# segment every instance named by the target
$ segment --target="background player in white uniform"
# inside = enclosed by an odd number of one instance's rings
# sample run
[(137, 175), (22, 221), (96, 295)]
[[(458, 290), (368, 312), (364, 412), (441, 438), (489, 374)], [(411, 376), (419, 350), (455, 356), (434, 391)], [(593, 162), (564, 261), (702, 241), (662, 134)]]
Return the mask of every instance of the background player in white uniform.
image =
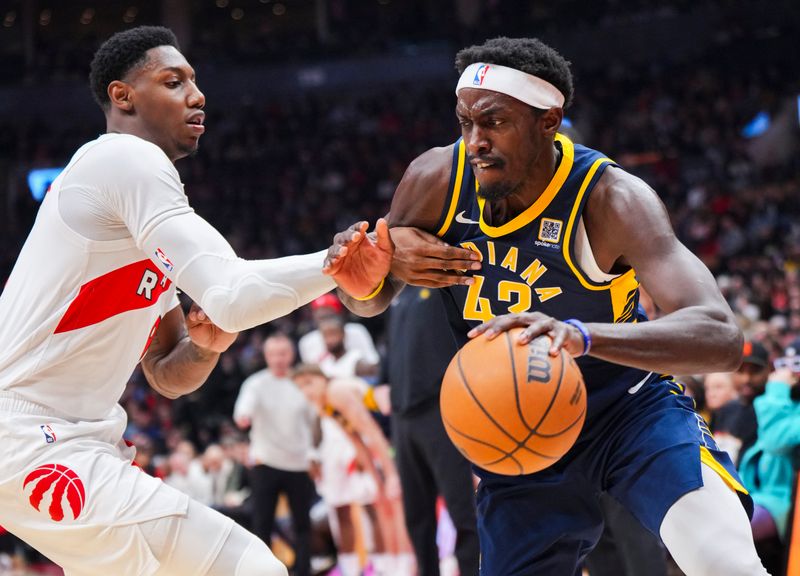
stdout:
[[(338, 286), (356, 298), (373, 291), (388, 270), (392, 249), (385, 222), (378, 222), (378, 241), (365, 240), (366, 222), (337, 235), (330, 251), (273, 260), (249, 261), (240, 260), (223, 237), (190, 208), (173, 162), (195, 151), (204, 129), (204, 97), (195, 83), (194, 71), (178, 49), (174, 35), (166, 28), (140, 27), (113, 36), (99, 49), (93, 60), (90, 79), (94, 93), (106, 116), (108, 133), (80, 148), (50, 189), (0, 299), (0, 416), (0, 523), (65, 568), (67, 576), (120, 574), (275, 575), (287, 572), (262, 542), (227, 519), (131, 466), (132, 454), (121, 439), (126, 419), (118, 400), (136, 363), (140, 361), (152, 387), (171, 398), (198, 388), (235, 337), (234, 333), (281, 316)], [(176, 285), (198, 303), (185, 319), (175, 295)]]

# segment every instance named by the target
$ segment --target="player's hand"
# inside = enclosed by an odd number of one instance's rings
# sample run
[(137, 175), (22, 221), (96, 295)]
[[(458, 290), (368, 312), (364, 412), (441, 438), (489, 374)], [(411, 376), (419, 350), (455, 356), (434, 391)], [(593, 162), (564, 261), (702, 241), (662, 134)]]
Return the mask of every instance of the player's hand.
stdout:
[(323, 267), (323, 273), (331, 276), (345, 293), (356, 298), (362, 298), (372, 293), (389, 273), (394, 250), (394, 246), (390, 237), (386, 220), (381, 218), (377, 222), (374, 236), (367, 236), (368, 223), (364, 221), (356, 223), (346, 230), (335, 235), (333, 245), (329, 248)]
[(200, 307), (193, 302), (185, 321), (189, 337), (194, 344), (200, 348), (217, 353), (221, 353), (227, 350), (237, 338), (238, 333), (233, 333), (225, 332), (214, 324)]
[(413, 227), (396, 227), (391, 229), (390, 234), (396, 248), (391, 270), (392, 274), (408, 284), (436, 288), (460, 284), (471, 284), (474, 280), (469, 276), (464, 276), (464, 271), (481, 269), (480, 255), (473, 251), (449, 245), (434, 235)]
[(553, 342), (549, 352), (551, 356), (557, 356), (561, 348), (573, 356), (581, 356), (584, 351), (584, 345), (583, 336), (577, 328), (539, 312), (528, 312), (530, 313), (509, 314), (498, 316), (472, 329), (467, 335), (472, 339), (484, 333), (490, 341), (501, 333), (516, 327), (524, 328), (517, 339), (520, 344), (526, 344), (537, 337), (543, 335), (548, 335)]
[(798, 383), (798, 375), (794, 373), (791, 369), (787, 368), (780, 368), (773, 371), (769, 376), (769, 380), (773, 381), (772, 380), (786, 383), (791, 386), (796, 386)]

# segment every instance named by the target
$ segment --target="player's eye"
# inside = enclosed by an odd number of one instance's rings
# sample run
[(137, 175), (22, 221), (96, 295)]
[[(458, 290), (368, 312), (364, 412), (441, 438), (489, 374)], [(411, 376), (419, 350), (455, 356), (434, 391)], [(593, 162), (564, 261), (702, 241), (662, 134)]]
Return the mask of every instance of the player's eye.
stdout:
[(165, 85), (169, 88), (173, 89), (178, 87), (181, 85), (181, 81), (177, 80), (170, 80), (165, 83)]

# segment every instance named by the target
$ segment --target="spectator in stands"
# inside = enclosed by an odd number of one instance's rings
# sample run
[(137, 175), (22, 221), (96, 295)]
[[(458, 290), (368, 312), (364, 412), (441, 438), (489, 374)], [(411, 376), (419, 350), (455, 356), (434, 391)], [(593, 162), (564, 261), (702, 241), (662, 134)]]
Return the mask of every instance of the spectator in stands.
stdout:
[(768, 351), (761, 343), (749, 341), (745, 343), (742, 364), (733, 376), (738, 398), (730, 401), (717, 411), (713, 432), (715, 437), (738, 465), (744, 452), (755, 443), (757, 436), (757, 423), (753, 401), (764, 392), (766, 384), (771, 368)]
[(239, 524), (252, 531), (252, 503), (250, 499), (251, 493), (249, 481), (249, 443), (236, 432), (227, 434), (220, 443), (231, 466), (230, 473), (227, 475), (222, 504), (215, 506), (217, 510), (233, 519)]
[(298, 346), (300, 361), (306, 364), (320, 364), (330, 351), (319, 328), (320, 321), (329, 318), (339, 318), (344, 329), (343, 346), (345, 350), (358, 352), (365, 365), (378, 366), (380, 359), (369, 331), (362, 324), (355, 322), (346, 322), (344, 308), (335, 293), (328, 293), (312, 301), (310, 305), (313, 318), (316, 328), (299, 339)]
[(329, 378), (358, 376), (364, 378), (376, 376), (379, 370), (379, 364), (366, 358), (362, 349), (354, 347), (349, 349), (347, 346), (345, 325), (342, 318), (338, 316), (329, 316), (319, 319), (318, 324), (318, 330), (323, 340), (326, 352), (318, 362), (319, 367)]
[(216, 509), (225, 505), (227, 490), (230, 478), (234, 468), (233, 463), (220, 445), (216, 444), (211, 444), (206, 448), (201, 459), (202, 466), (208, 481), (209, 505)]
[(784, 357), (776, 360), (776, 370), (770, 374), (765, 392), (754, 399), (753, 404), (757, 419), (757, 438), (754, 444), (744, 452), (740, 465), (742, 479), (752, 496), (756, 506), (751, 522), (757, 546), (762, 545), (760, 552), (768, 570), (772, 564), (772, 574), (777, 574), (783, 554), (779, 552), (770, 554), (761, 551), (770, 540), (785, 541), (795, 475), (798, 463), (794, 458), (796, 449), (800, 446), (800, 389), (797, 384), (800, 379), (800, 337), (786, 349)]
[(234, 410), (234, 419), (241, 429), (250, 429), (252, 468), (250, 482), (253, 500), (253, 531), (269, 545), (271, 541), (275, 520), (276, 506), (281, 492), (287, 496), (294, 529), (295, 571), (296, 576), (311, 576), (311, 535), (310, 510), (315, 494), (310, 476), (311, 456), (319, 421), (314, 410), (290, 379), (290, 371), (295, 360), (294, 344), (286, 334), (276, 333), (266, 338), (263, 348), (267, 368), (252, 375), (243, 383)]
[[(734, 382), (734, 377), (733, 373), (725, 373), (722, 372), (706, 374), (703, 380), (703, 386), (705, 401), (705, 406), (708, 412), (707, 420), (713, 433), (716, 429), (717, 417), (717, 412), (730, 403), (737, 400), (738, 396)], [(727, 447), (720, 444), (721, 448), (727, 450)], [(723, 432), (722, 437), (726, 436)], [(720, 438), (717, 438), (719, 444)]]

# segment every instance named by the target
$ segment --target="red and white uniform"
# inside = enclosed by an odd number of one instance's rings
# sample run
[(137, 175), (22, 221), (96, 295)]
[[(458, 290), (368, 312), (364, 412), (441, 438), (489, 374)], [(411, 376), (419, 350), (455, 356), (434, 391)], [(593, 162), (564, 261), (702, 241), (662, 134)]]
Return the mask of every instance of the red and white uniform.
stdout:
[[(141, 238), (168, 215), (191, 211), (174, 166), (159, 148), (133, 136), (105, 135), (79, 149), (45, 197), (35, 223), (0, 298), (0, 457), (0, 522), (60, 563), (70, 566), (70, 546), (79, 555), (82, 547), (70, 544), (63, 551), (50, 549), (48, 540), (69, 542), (63, 528), (125, 525), (187, 511), (188, 498), (129, 465), (133, 454), (121, 441), (127, 418), (117, 402), (162, 316), (178, 304), (174, 283), (165, 276), (163, 262), (142, 252)], [(91, 240), (66, 224), (59, 206), (62, 195), (71, 201), (96, 200), (92, 217), (103, 219), (107, 230), (119, 229), (114, 240)], [(135, 534), (126, 536), (125, 546), (138, 552), (132, 564), (144, 573), (158, 565)], [(144, 182), (136, 164), (121, 163), (114, 159), (134, 155), (150, 166), (146, 173), (157, 175), (158, 189), (150, 188), (154, 182)], [(119, 169), (129, 165), (131, 174)]]
[[(133, 452), (121, 441), (127, 418), (118, 402), (132, 371), (145, 352), (161, 318), (177, 305), (176, 284), (200, 304), (214, 323), (230, 331), (241, 330), (285, 314), (333, 288), (333, 281), (320, 273), (325, 253), (257, 261), (240, 260), (225, 239), (191, 209), (176, 169), (159, 147), (132, 135), (106, 134), (80, 148), (50, 189), (0, 299), (0, 505), (0, 523), (64, 567), (67, 575), (156, 574), (161, 559), (154, 556), (137, 525), (154, 519), (187, 513), (188, 497), (131, 466)], [(218, 552), (233, 525), (229, 520), (206, 531), (206, 541), (199, 543), (192, 574), (202, 574)]]
[[(108, 134), (80, 148), (45, 197), (35, 223), (0, 299), (0, 391), (13, 391), (16, 395), (74, 418), (94, 420), (105, 418), (114, 408), (160, 317), (178, 304), (173, 283), (165, 275), (165, 265), (153, 254), (145, 254), (141, 248), (143, 237), (168, 216), (191, 211), (176, 170), (158, 146), (129, 135)], [(99, 241), (86, 238), (65, 224), (58, 205), (62, 193), (72, 200), (69, 188), (80, 187), (83, 199), (88, 193), (96, 198), (95, 214), (122, 228), (124, 236), (113, 240)], [(116, 155), (136, 155), (154, 177), (152, 182), (140, 183), (142, 172), (127, 174), (117, 168), (131, 165), (113, 161)], [(139, 190), (143, 183), (148, 186), (157, 183), (158, 189)]]

